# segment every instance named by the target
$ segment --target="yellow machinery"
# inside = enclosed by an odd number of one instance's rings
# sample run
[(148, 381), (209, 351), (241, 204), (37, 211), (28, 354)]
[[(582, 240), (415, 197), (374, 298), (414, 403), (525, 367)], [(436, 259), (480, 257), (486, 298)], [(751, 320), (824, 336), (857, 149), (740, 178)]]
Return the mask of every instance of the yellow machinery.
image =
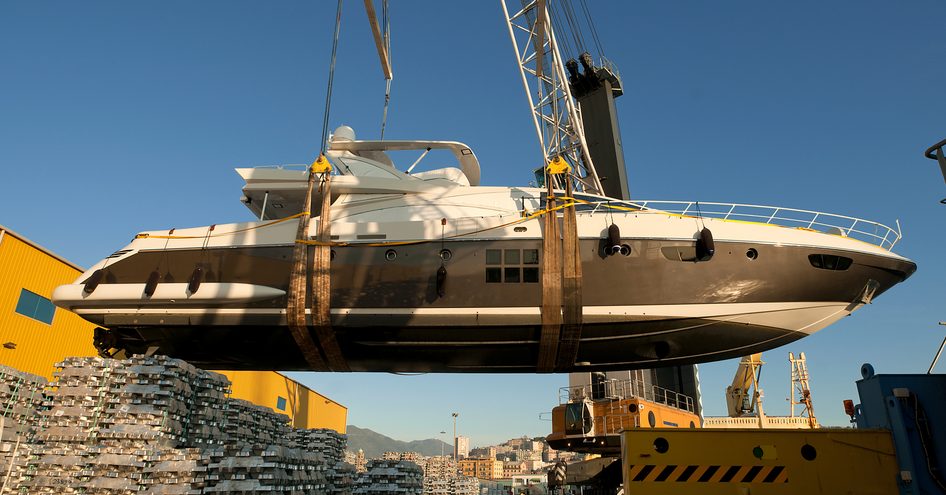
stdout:
[(622, 466), (625, 493), (672, 494), (799, 494), (803, 493), (846, 494), (897, 494), (897, 460), (890, 432), (885, 430), (825, 429), (807, 431), (791, 430), (716, 430), (702, 429), (691, 431), (667, 430), (636, 430), (623, 433)]
[(693, 398), (660, 387), (645, 385), (635, 380), (607, 380), (584, 386), (564, 387), (560, 396), (560, 405), (552, 410), (552, 432), (546, 439), (551, 448), (560, 450), (607, 455), (617, 455), (620, 451), (620, 435), (622, 431), (638, 428), (699, 428), (701, 419), (694, 413)]
[[(787, 416), (767, 416), (763, 410), (763, 392), (760, 386), (761, 370), (764, 363), (761, 352), (741, 358), (731, 385), (726, 389), (727, 417), (705, 417), (703, 428), (768, 428), (791, 429), (818, 428), (819, 426), (814, 415), (809, 384), (809, 377), (804, 353), (800, 353), (797, 359), (793, 352), (788, 354), (791, 365), (791, 414)], [(802, 410), (796, 416), (796, 406), (801, 406)]]

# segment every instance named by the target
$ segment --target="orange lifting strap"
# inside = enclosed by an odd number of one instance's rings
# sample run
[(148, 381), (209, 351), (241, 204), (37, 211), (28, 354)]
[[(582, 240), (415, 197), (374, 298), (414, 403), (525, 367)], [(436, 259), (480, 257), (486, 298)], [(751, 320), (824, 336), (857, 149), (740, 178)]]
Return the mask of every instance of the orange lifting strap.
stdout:
[[(351, 371), (343, 356), (331, 324), (331, 249), (329, 245), (331, 234), (331, 169), (329, 165), (328, 170), (322, 173), (322, 204), (319, 222), (318, 243), (314, 248), (314, 269), (312, 273), (312, 309), (313, 323), (319, 342), (328, 362), (329, 368), (333, 371)], [(320, 156), (319, 161), (323, 161), (325, 157)]]
[(308, 261), (308, 246), (300, 241), (306, 240), (310, 219), (312, 192), (315, 179), (314, 174), (310, 172), (309, 176), (304, 208), (297, 231), (296, 240), (293, 251), (293, 262), (290, 277), (289, 291), (287, 301), (287, 322), (290, 332), (303, 356), (311, 369), (317, 371), (328, 371), (328, 368), (309, 332), (306, 320), (306, 292)]
[(556, 201), (553, 191), (553, 175), (564, 175), (566, 197), (572, 198), (572, 182), (567, 176), (568, 170), (566, 161), (558, 157), (551, 161), (546, 169), (547, 201), (544, 225), (542, 268), (542, 304), (541, 309), (542, 327), (540, 336), (537, 372), (551, 372), (572, 367), (576, 361), (581, 332), (582, 318), (582, 276), (576, 213), (574, 202), (564, 208), (564, 225), (560, 235), (556, 210)]
[[(576, 361), (581, 333), (583, 311), (582, 290), (582, 272), (575, 202), (571, 200), (571, 205), (565, 208), (564, 213), (563, 244), (563, 326), (561, 334), (558, 354), (557, 369), (563, 369), (572, 367)], [(572, 181), (566, 178), (566, 196), (572, 197)]]

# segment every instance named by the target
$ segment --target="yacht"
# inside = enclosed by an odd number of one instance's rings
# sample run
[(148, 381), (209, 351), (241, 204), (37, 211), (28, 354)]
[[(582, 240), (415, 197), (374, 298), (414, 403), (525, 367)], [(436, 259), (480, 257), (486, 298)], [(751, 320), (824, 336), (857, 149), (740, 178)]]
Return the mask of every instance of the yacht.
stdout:
[[(414, 372), (537, 372), (542, 337), (543, 239), (546, 188), (480, 186), (480, 168), (475, 153), (463, 143), (440, 141), (358, 141), (350, 128), (341, 127), (331, 136), (327, 156), (333, 168), (331, 192), (331, 327), (347, 369), (359, 371)], [(560, 362), (554, 372), (621, 370), (707, 362), (763, 352), (815, 333), (858, 309), (915, 272), (915, 263), (890, 251), (900, 238), (899, 230), (866, 220), (818, 212), (765, 206), (677, 201), (625, 201), (578, 193), (565, 201), (575, 202), (581, 277), (580, 330), (575, 358)], [(74, 282), (55, 289), (53, 302), (98, 325), (95, 343), (103, 354), (157, 352), (215, 369), (312, 370), (287, 327), (287, 302), (299, 214), (304, 208), (309, 168), (282, 166), (236, 169), (245, 182), (242, 199), (257, 221), (138, 233), (131, 243), (96, 263)], [(425, 155), (431, 149), (448, 150), (457, 164), (421, 172), (392, 160), (395, 151), (414, 150)], [(319, 211), (312, 211), (309, 239), (318, 233)]]

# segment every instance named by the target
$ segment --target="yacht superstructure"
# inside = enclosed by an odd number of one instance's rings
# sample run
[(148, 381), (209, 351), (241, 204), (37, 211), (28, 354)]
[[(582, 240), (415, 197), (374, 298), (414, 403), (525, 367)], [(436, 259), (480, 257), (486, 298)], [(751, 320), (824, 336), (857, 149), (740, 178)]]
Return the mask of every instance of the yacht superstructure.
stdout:
[[(476, 155), (463, 143), (427, 141), (357, 141), (349, 128), (334, 134), (327, 155), (333, 166), (331, 210), (331, 324), (344, 358), (352, 371), (445, 372), (536, 372), (542, 316), (543, 215), (548, 215), (545, 188), (480, 186)], [(763, 206), (680, 202), (624, 201), (575, 193), (577, 232), (583, 278), (580, 341), (575, 362), (556, 371), (627, 369), (712, 361), (765, 351), (818, 331), (847, 315), (912, 274), (916, 264), (890, 251), (900, 233), (881, 224), (829, 214)], [(101, 326), (95, 342), (103, 352), (144, 352), (150, 349), (204, 366), (234, 369), (310, 369), (288, 332), (286, 312), (293, 249), (308, 176), (306, 168), (249, 168), (236, 170), (245, 181), (243, 201), (260, 221), (140, 233), (130, 244), (91, 267), (73, 284), (56, 289), (54, 302)], [(420, 172), (392, 164), (389, 151), (447, 149), (457, 157), (458, 166)], [(316, 210), (308, 233), (313, 240), (318, 230)], [(702, 245), (707, 229), (712, 235), (710, 252)]]

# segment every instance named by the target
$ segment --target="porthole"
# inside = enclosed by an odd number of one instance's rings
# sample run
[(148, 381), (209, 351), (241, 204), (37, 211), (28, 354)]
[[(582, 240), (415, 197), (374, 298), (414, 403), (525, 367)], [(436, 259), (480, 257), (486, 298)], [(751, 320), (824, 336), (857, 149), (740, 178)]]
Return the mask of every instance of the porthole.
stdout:
[(628, 412), (633, 414), (634, 412), (635, 414), (638, 410), (638, 408), (637, 404), (630, 404), (628, 407)]
[(648, 414), (648, 422), (651, 428), (657, 427), (656, 426), (656, 419), (655, 415), (653, 411), (649, 411)]
[(749, 248), (746, 252), (746, 257), (750, 260), (754, 260), (758, 258), (758, 254), (757, 250), (753, 248)]
[(654, 440), (653, 444), (654, 450), (658, 453), (662, 454), (668, 452), (669, 448), (669, 443), (664, 437), (659, 437)]
[(452, 251), (448, 249), (442, 249), (439, 253), (439, 255), (442, 261), (446, 262), (451, 260), (453, 256)]
[(801, 447), (801, 456), (806, 460), (811, 461), (815, 459), (817, 455), (817, 451), (811, 444), (806, 444)]
[(390, 249), (386, 251), (384, 256), (387, 261), (394, 261), (397, 257), (397, 253), (394, 249)]

